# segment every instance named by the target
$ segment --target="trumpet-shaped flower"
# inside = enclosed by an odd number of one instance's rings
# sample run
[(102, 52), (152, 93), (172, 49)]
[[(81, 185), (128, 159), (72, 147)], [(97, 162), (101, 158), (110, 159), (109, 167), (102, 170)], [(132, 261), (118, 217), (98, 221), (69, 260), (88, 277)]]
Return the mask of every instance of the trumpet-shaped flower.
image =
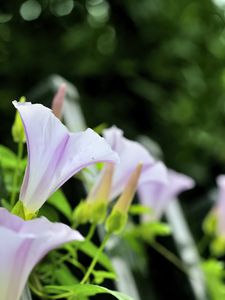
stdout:
[(183, 174), (176, 172), (172, 170), (168, 170), (168, 185), (157, 183), (145, 183), (140, 186), (139, 190), (139, 194), (140, 200), (142, 204), (148, 206), (153, 210), (151, 219), (159, 219), (162, 215), (168, 205), (169, 201), (170, 201), (177, 197), (180, 193), (190, 189), (194, 187), (194, 183), (193, 179)]
[(167, 181), (167, 170), (164, 164), (160, 162), (156, 162), (150, 154), (142, 145), (137, 142), (128, 139), (123, 136), (123, 131), (114, 126), (110, 128), (103, 131), (103, 135), (114, 151), (118, 153), (120, 159), (120, 163), (115, 166), (112, 185), (110, 198), (112, 199), (118, 196), (123, 191), (130, 176), (134, 171), (138, 164), (142, 163), (142, 170), (138, 184), (138, 189), (141, 184), (152, 182), (158, 182), (164, 185)]
[(35, 265), (50, 251), (67, 242), (78, 240), (84, 240), (80, 233), (61, 223), (52, 223), (45, 218), (44, 217), (28, 221), (25, 221), (10, 213), (5, 208), (0, 208), (0, 238), (1, 242), (0, 253), (0, 300), (19, 300), (30, 273)]
[(64, 125), (54, 115), (51, 110), (40, 104), (32, 104), (28, 102), (24, 103), (17, 103), (15, 100), (13, 103), (19, 112), (22, 119), (26, 135), (28, 151), (28, 163), (25, 174), (20, 194), (20, 199), (23, 203), (26, 209), (30, 212), (34, 212), (38, 210), (52, 193), (56, 191), (59, 187), (71, 177), (82, 169), (97, 162), (116, 162), (118, 158), (117, 154), (111, 149), (107, 142), (92, 130), (88, 128), (85, 132), (70, 133)]

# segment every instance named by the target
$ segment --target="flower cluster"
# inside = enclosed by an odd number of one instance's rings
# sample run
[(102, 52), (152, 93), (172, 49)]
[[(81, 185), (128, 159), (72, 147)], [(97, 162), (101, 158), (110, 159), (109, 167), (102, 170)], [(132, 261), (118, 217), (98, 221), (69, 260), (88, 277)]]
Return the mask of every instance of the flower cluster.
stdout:
[[(62, 86), (55, 97), (53, 103), (53, 112), (48, 108), (40, 104), (33, 104), (29, 102), (12, 102), (21, 118), (25, 134), (21, 134), (21, 142), (27, 142), (28, 160), (18, 200), (10, 212), (5, 208), (0, 208), (0, 238), (2, 242), (0, 249), (0, 292), (2, 300), (19, 300), (32, 269), (48, 252), (67, 242), (80, 241), (84, 239), (80, 233), (68, 226), (61, 223), (53, 223), (44, 217), (37, 217), (39, 210), (51, 195), (56, 191), (70, 178), (82, 170), (98, 163), (104, 163), (88, 192), (87, 199), (79, 204), (74, 211), (73, 220), (76, 226), (83, 223), (90, 222), (94, 224), (105, 223), (105, 228), (108, 235), (120, 233), (126, 225), (129, 208), (136, 191), (142, 205), (149, 206), (152, 212), (148, 217), (149, 221), (159, 220), (170, 201), (174, 199), (180, 193), (194, 186), (194, 181), (185, 175), (167, 169), (163, 162), (157, 160), (141, 144), (126, 138), (121, 130), (114, 126), (103, 131), (103, 138), (90, 128), (82, 132), (71, 133), (59, 120), (66, 86)], [(108, 214), (110, 203), (116, 199), (116, 203)], [(86, 273), (82, 283), (87, 282), (90, 271)], [(16, 121), (19, 125), (19, 118), (17, 114)], [(18, 126), (14, 129), (22, 130)]]

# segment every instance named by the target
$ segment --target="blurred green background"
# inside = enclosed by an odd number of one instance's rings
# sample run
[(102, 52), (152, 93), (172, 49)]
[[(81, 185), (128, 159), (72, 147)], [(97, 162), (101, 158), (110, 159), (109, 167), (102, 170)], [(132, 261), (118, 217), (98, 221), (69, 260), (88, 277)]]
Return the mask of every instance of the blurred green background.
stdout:
[(1, 130), (1, 140), (6, 134), (5, 129), (9, 128), (12, 114), (11, 101), (30, 90), (39, 82), (53, 73), (58, 73), (76, 85), (81, 95), (81, 103), (89, 126), (95, 126), (100, 123), (115, 124), (123, 128), (128, 136), (133, 137), (141, 133), (149, 135), (160, 144), (165, 154), (165, 160), (168, 165), (193, 176), (199, 183), (204, 184), (210, 180), (215, 167), (224, 170), (225, 152), (224, 134), (225, 130), (225, 22), (224, 9), (211, 1), (205, 0), (192, 1), (188, 0), (125, 0), (121, 1), (93, 0), (82, 1), (64, 0), (30, 0), (26, 1), (4, 1), (0, 7), (0, 71), (1, 87), (0, 91), (1, 107), (1, 120), (5, 120)]
[(80, 93), (82, 109), (89, 126), (94, 127), (104, 122), (109, 125), (115, 124), (123, 129), (128, 137), (135, 138), (141, 133), (151, 137), (162, 147), (165, 162), (168, 166), (191, 176), (197, 181), (197, 189), (188, 195), (190, 199), (184, 199), (183, 204), (192, 221), (192, 228), (198, 239), (201, 218), (211, 203), (209, 191), (215, 184), (215, 176), (225, 172), (225, 0), (86, 0), (81, 1), (65, 0), (28, 0), (26, 1), (0, 1), (0, 121), (0, 143), (11, 144), (9, 134), (14, 115), (14, 110), (10, 102), (31, 91), (40, 82), (52, 74), (59, 74), (74, 84)]

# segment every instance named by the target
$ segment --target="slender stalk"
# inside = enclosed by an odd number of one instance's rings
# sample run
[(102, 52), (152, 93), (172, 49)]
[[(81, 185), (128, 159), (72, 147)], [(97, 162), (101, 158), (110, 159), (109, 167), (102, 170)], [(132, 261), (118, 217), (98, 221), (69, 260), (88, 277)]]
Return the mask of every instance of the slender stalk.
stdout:
[(175, 255), (171, 252), (165, 247), (156, 241), (154, 241), (150, 244), (152, 248), (153, 248), (163, 256), (169, 261), (173, 264), (184, 273), (185, 273), (185, 275), (189, 276), (186, 268), (183, 264), (181, 260)]
[(85, 239), (86, 240), (91, 241), (92, 238), (95, 232), (97, 225), (96, 223), (92, 223), (90, 227), (89, 231)]
[(35, 287), (31, 284), (29, 285), (34, 294), (38, 295), (37, 296), (47, 300), (48, 299), (67, 299), (72, 296), (71, 292), (66, 292), (61, 294), (55, 295), (50, 295), (44, 294), (44, 293), (40, 291)]
[(110, 237), (110, 235), (111, 234), (107, 233), (104, 238), (98, 250), (98, 251), (92, 261), (85, 275), (81, 281), (81, 284), (83, 284), (87, 282), (90, 276), (93, 271), (96, 264), (100, 255), (104, 249)]
[(200, 240), (197, 246), (198, 246), (198, 249), (201, 256), (206, 249), (210, 243), (211, 238), (212, 237), (206, 234), (204, 234), (202, 238)]
[(19, 175), (21, 164), (21, 162), (23, 155), (24, 144), (23, 141), (21, 141), (18, 143), (17, 160), (17, 166), (16, 166), (13, 178), (12, 191), (10, 202), (12, 208), (14, 206), (16, 198), (17, 190), (16, 188), (18, 183)]

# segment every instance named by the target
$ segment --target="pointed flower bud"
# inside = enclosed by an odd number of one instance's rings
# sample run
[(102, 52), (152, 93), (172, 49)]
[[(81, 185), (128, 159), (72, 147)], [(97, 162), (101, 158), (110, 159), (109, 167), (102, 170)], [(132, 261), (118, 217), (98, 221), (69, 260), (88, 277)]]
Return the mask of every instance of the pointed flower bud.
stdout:
[(107, 212), (107, 208), (109, 200), (111, 189), (114, 166), (112, 163), (107, 163), (102, 173), (102, 175), (99, 179), (97, 184), (93, 188), (88, 196), (87, 201), (82, 203), (76, 208), (74, 216), (75, 216), (75, 222), (82, 224), (89, 222), (98, 224), (102, 223), (105, 219)]
[(139, 177), (140, 177), (143, 165), (142, 163), (139, 163), (134, 171), (131, 175), (125, 188), (125, 189), (118, 200), (115, 206), (114, 207), (115, 210), (118, 210), (122, 212), (127, 213), (134, 196), (138, 183)]
[(105, 167), (102, 173), (102, 175), (99, 179), (97, 183), (90, 192), (89, 197), (88, 195), (87, 201), (103, 201), (105, 202), (109, 200), (110, 192), (111, 192), (112, 180), (114, 168), (114, 164), (110, 163), (106, 163)]
[(128, 213), (129, 208), (132, 201), (137, 188), (138, 182), (139, 179), (142, 171), (143, 164), (139, 163), (134, 171), (131, 175), (128, 181), (123, 192), (114, 207), (111, 213), (106, 222), (106, 231), (110, 233), (118, 234), (122, 231), (126, 224), (127, 223)]
[[(14, 142), (19, 143), (19, 142), (23, 142), (23, 144), (26, 140), (26, 138), (23, 125), (19, 112), (17, 111), (15, 115), (15, 119), (12, 128), (12, 134)], [(20, 103), (24, 103), (26, 101), (25, 97), (21, 97), (19, 101)]]
[(64, 83), (62, 83), (59, 88), (52, 101), (52, 110), (54, 114), (57, 118), (61, 120), (62, 116), (63, 107), (66, 91), (66, 84)]

